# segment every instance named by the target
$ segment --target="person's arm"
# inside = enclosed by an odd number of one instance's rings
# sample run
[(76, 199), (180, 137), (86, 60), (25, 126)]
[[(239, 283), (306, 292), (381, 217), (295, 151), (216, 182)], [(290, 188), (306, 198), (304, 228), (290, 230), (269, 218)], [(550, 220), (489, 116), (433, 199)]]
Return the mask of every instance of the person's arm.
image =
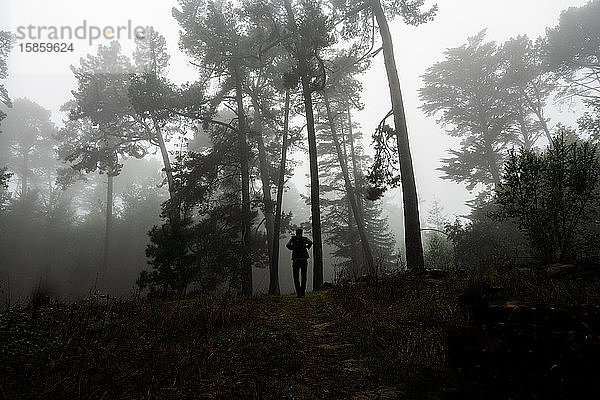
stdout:
[(293, 250), (292, 239), (290, 239), (286, 245), (286, 246), (289, 250)]
[(313, 244), (311, 240), (307, 238), (305, 238), (306, 240), (306, 248), (309, 249), (311, 248), (312, 244)]

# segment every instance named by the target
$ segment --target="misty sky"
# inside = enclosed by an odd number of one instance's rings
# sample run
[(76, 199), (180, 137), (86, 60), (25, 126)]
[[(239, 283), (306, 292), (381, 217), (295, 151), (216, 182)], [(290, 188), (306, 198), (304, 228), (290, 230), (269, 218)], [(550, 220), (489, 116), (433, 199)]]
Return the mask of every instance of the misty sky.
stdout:
[[(435, 196), (440, 200), (446, 212), (451, 215), (467, 213), (468, 209), (463, 202), (473, 197), (462, 185), (442, 180), (437, 169), (446, 150), (458, 142), (446, 136), (434, 118), (426, 118), (420, 110), (417, 92), (422, 85), (420, 77), (429, 66), (442, 59), (445, 48), (460, 46), (471, 36), (487, 27), (487, 39), (501, 42), (520, 34), (526, 34), (532, 38), (542, 35), (547, 27), (556, 25), (561, 11), (571, 6), (583, 6), (588, 0), (438, 0), (439, 12), (434, 22), (416, 28), (404, 26), (399, 18), (391, 24), (407, 115), (416, 177), (422, 205), (422, 214), (426, 213)], [(195, 67), (190, 65), (187, 57), (178, 48), (178, 25), (171, 15), (171, 8), (177, 5), (176, 0), (147, 1), (137, 0), (118, 1), (114, 0), (94, 1), (72, 0), (1, 0), (0, 29), (16, 32), (18, 26), (80, 26), (85, 19), (88, 25), (107, 26), (127, 25), (130, 20), (133, 26), (151, 25), (166, 37), (171, 59), (169, 79), (177, 83), (194, 81), (197, 75)], [(70, 93), (77, 86), (69, 67), (79, 64), (79, 59), (89, 53), (96, 53), (97, 44), (107, 44), (109, 40), (98, 40), (91, 47), (86, 40), (73, 39), (75, 51), (71, 53), (21, 53), (18, 41), (9, 58), (9, 79), (6, 86), (12, 99), (26, 97), (51, 110), (53, 121), (59, 125), (65, 116), (60, 114), (59, 107), (72, 97)], [(363, 76), (365, 109), (355, 116), (367, 138), (390, 108), (387, 84), (382, 55), (380, 52), (368, 73)], [(573, 124), (577, 115), (566, 107), (557, 106), (548, 111), (552, 127), (558, 122)], [(120, 39), (125, 54), (130, 54), (134, 46), (133, 40)], [(304, 173), (302, 169), (294, 181), (301, 186)]]

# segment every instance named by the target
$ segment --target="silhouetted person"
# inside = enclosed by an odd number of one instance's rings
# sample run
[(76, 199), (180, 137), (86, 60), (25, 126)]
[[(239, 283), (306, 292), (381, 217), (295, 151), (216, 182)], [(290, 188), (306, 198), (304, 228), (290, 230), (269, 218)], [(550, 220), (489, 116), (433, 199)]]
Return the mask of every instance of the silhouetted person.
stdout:
[[(296, 229), (296, 235), (291, 237), (286, 247), (292, 251), (292, 258), (293, 262), (292, 264), (294, 281), (297, 297), (305, 297), (306, 282), (307, 268), (309, 255), (308, 250), (312, 245), (312, 241), (306, 237), (302, 236), (302, 229)], [(301, 271), (301, 284), (299, 278), (299, 274)]]

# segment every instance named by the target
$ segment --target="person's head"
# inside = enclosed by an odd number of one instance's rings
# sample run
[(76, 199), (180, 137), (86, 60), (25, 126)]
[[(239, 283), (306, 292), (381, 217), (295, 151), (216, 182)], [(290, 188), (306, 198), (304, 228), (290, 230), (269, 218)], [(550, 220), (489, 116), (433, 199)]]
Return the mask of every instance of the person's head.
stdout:
[(296, 236), (300, 236), (298, 237), (302, 236), (303, 230), (301, 228), (297, 228), (299, 229), (296, 229)]

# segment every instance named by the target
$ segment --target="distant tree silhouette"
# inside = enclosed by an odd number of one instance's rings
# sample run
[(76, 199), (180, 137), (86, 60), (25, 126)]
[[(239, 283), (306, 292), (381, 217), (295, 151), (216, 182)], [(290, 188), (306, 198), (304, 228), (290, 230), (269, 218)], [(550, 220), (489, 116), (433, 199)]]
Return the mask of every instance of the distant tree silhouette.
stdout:
[(581, 130), (590, 134), (594, 140), (600, 141), (600, 37), (598, 33), (598, 18), (600, 18), (600, 1), (594, 0), (581, 7), (571, 7), (563, 12), (556, 27), (547, 30), (543, 58), (545, 68), (555, 74), (559, 81), (561, 90), (560, 94), (562, 99), (577, 98), (581, 99), (590, 108), (578, 121)]
[(19, 180), (20, 198), (25, 199), (31, 190), (51, 187), (55, 177), (54, 170), (60, 165), (57, 161), (54, 148), (57, 144), (54, 136), (56, 129), (54, 125), (50, 120), (50, 112), (39, 105), (27, 99), (16, 99), (1, 126), (3, 131), (0, 135), (0, 165), (7, 165)]
[(485, 30), (475, 36), (468, 39), (468, 43), (460, 47), (446, 50), (446, 59), (431, 66), (423, 76), (424, 86), (420, 91), (421, 107), (427, 115), (441, 114), (439, 122), (447, 127), (448, 134), (461, 138), (461, 148), (457, 150), (449, 150), (451, 157), (443, 160), (444, 165), (440, 168), (445, 174), (444, 178), (467, 183), (467, 188), (471, 189), (480, 183), (489, 187), (498, 184), (500, 180), (504, 152), (512, 141), (512, 126), (517, 119), (511, 103), (512, 96), (502, 77), (498, 72), (503, 61), (495, 43), (491, 42), (484, 42)]

